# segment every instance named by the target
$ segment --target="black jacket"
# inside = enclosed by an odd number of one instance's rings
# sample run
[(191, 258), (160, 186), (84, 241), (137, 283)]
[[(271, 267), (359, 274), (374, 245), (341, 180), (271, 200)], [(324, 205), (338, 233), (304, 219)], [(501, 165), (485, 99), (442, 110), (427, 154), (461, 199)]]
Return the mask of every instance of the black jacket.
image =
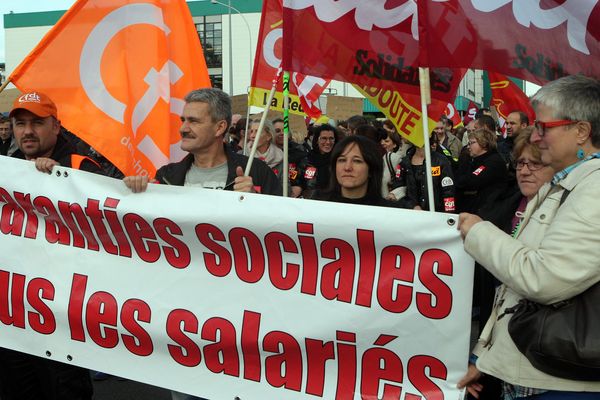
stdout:
[(305, 172), (308, 165), (308, 155), (303, 146), (290, 140), (288, 150), (288, 160), (289, 166), (288, 170), (289, 174), (289, 186), (299, 186), (305, 189), (306, 187)]
[[(61, 166), (78, 169), (89, 172), (96, 173), (101, 173), (102, 169), (100, 165), (88, 157), (80, 155), (77, 151), (76, 147), (65, 137), (61, 134), (59, 134), (53, 151), (49, 158), (50, 158), (58, 162)], [(20, 149), (13, 153), (12, 157), (21, 159), (25, 159), (25, 156)]]
[[(272, 170), (261, 160), (255, 159), (252, 164), (250, 175), (253, 179), (256, 191), (263, 194), (282, 195), (282, 189), (279, 180)], [(155, 178), (159, 183), (172, 185), (183, 186), (185, 181), (186, 174), (193, 164), (194, 157), (190, 152), (182, 161), (165, 165), (158, 170)], [(247, 156), (235, 153), (228, 148), (230, 147), (225, 147), (225, 153), (227, 158), (228, 174), (226, 184), (224, 190), (233, 190), (233, 185), (236, 175), (236, 168), (239, 166), (245, 169), (248, 160)]]
[[(411, 159), (417, 149), (413, 147), (406, 152), (407, 153), (400, 163), (400, 177), (396, 179), (397, 187), (406, 186), (406, 196), (400, 200), (403, 207), (411, 209), (418, 205), (425, 210), (429, 209), (426, 173), (426, 166), (425, 161), (422, 167), (412, 165)], [(455, 188), (452, 168), (449, 160), (442, 154), (432, 151), (431, 156), (432, 175), (433, 187), (435, 210), (441, 212), (455, 212)]]
[(399, 202), (387, 200), (380, 196), (376, 196), (372, 197), (366, 196), (357, 199), (344, 197), (340, 194), (335, 193), (326, 191), (317, 191), (314, 193), (313, 200), (318, 200), (335, 202), (348, 204), (367, 205), (376, 206), (397, 208), (401, 208)]
[(467, 161), (460, 165), (456, 175), (457, 198), (457, 203), (459, 212), (468, 212), (480, 215), (482, 208), (490, 205), (506, 191), (508, 183), (508, 175), (505, 162), (496, 150), (492, 150), (472, 159)]
[[(315, 190), (323, 190), (328, 187), (330, 178), (330, 167), (331, 153), (321, 154), (318, 150), (313, 149), (308, 155), (308, 163), (305, 171), (304, 178), (306, 187), (311, 193)], [(310, 194), (305, 197), (311, 197)]]

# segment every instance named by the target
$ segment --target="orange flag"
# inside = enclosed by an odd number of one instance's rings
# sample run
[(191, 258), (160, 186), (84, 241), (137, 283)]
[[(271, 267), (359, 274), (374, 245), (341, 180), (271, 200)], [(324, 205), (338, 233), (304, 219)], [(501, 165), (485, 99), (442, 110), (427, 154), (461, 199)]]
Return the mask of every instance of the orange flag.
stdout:
[(64, 126), (96, 149), (127, 175), (154, 175), (156, 169), (169, 162), (181, 160), (183, 154), (179, 147), (179, 119), (184, 103), (183, 98), (190, 90), (211, 86), (199, 39), (185, 0), (78, 0), (18, 67), (9, 78), (21, 91), (38, 90), (47, 94), (57, 105), (59, 118)]

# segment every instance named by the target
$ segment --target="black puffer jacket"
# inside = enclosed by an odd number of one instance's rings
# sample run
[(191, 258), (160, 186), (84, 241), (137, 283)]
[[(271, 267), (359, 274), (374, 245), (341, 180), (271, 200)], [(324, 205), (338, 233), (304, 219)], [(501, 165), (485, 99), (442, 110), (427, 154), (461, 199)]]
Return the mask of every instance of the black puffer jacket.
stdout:
[[(422, 166), (412, 165), (411, 160), (417, 148), (412, 147), (407, 153), (400, 163), (401, 168), (396, 187), (406, 186), (406, 196), (401, 201), (403, 207), (411, 209), (418, 205), (425, 210), (429, 210), (429, 205), (425, 161)], [(432, 151), (431, 156), (432, 175), (435, 211), (444, 212), (455, 212), (455, 187), (452, 169), (451, 165), (447, 158), (442, 154)]]

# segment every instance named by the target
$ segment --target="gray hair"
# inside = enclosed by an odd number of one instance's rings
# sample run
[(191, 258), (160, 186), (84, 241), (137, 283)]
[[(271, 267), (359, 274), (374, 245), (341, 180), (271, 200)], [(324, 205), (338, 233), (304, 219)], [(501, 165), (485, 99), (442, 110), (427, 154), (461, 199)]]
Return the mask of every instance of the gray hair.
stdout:
[(531, 104), (535, 110), (540, 104), (550, 108), (555, 118), (579, 121), (586, 121), (590, 123), (591, 127), (591, 138), (592, 144), (596, 147), (600, 147), (600, 82), (599, 80), (581, 75), (573, 75), (560, 78), (545, 85), (531, 98)]
[[(273, 124), (270, 120), (266, 119), (264, 123), (263, 130), (265, 132), (270, 134), (273, 141), (275, 138), (275, 129)], [(257, 119), (255, 120), (251, 120), (250, 125), (254, 124), (259, 125), (260, 125), (260, 121), (261, 120)]]
[(209, 111), (212, 121), (215, 122), (225, 120), (227, 124), (226, 132), (231, 125), (232, 117), (232, 109), (231, 100), (227, 94), (221, 90), (216, 88), (202, 88), (190, 92), (185, 96), (184, 101), (187, 103), (198, 102), (207, 103), (209, 106)]

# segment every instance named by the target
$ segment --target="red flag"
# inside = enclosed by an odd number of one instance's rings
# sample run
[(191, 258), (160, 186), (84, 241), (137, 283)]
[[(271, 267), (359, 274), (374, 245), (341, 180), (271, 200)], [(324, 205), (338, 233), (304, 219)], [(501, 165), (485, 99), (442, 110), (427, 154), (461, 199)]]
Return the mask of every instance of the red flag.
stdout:
[(463, 118), (463, 123), (465, 126), (471, 121), (475, 119), (476, 114), (479, 109), (477, 105), (472, 101), (470, 101), (468, 107), (467, 106), (467, 111)]
[[(281, 0), (264, 0), (263, 5), (259, 35), (251, 86), (249, 100), (249, 104), (265, 108), (273, 80), (282, 64), (282, 40), (283, 35), (282, 24), (283, 17)], [(312, 118), (317, 119), (322, 115), (318, 104), (319, 98), (331, 80), (292, 72), (290, 88), (290, 112), (301, 115), (305, 114)], [(283, 83), (279, 80), (276, 94), (271, 104), (271, 109), (283, 111)]]
[[(600, 22), (600, 7), (598, 0), (578, 0), (574, 1), (556, 0), (531, 1), (523, 0), (437, 0), (439, 1), (419, 1), (419, 23), (422, 29), (423, 63), (428, 66), (465, 67), (499, 71), (507, 75), (542, 83), (570, 74), (582, 73), (589, 76), (600, 77)], [(387, 14), (392, 14), (393, 8)]]
[[(417, 21), (417, 2), (407, 1), (400, 5), (393, 7), (381, 1), (360, 1), (284, 0), (284, 68), (306, 74), (353, 83), (363, 87), (376, 87), (391, 86), (396, 92), (420, 96), (418, 65), (420, 65), (419, 31)], [(433, 98), (447, 102), (452, 101), (463, 73), (446, 68), (430, 69), (431, 94)]]
[(462, 124), (462, 122), (461, 117), (459, 113), (456, 109), (453, 103), (448, 103), (444, 112), (444, 114), (448, 119), (452, 121), (453, 125), (454, 129), (455, 128)]
[(139, 174), (153, 176), (156, 169), (172, 160), (180, 160), (183, 154), (179, 147), (179, 117), (183, 108), (183, 97), (192, 89), (211, 86), (201, 47), (187, 4), (182, 0), (167, 1), (145, 0), (134, 3), (128, 0), (78, 0), (13, 73), (9, 79), (22, 91), (38, 90), (50, 96), (57, 105), (62, 124), (96, 149), (127, 175)]
[(504, 124), (508, 115), (512, 112), (517, 111), (525, 112), (528, 116), (530, 121), (534, 121), (535, 114), (530, 104), (529, 99), (523, 91), (509, 79), (505, 75), (495, 72), (488, 72), (492, 94), (491, 105), (495, 106), (498, 113), (500, 126), (504, 133)]

